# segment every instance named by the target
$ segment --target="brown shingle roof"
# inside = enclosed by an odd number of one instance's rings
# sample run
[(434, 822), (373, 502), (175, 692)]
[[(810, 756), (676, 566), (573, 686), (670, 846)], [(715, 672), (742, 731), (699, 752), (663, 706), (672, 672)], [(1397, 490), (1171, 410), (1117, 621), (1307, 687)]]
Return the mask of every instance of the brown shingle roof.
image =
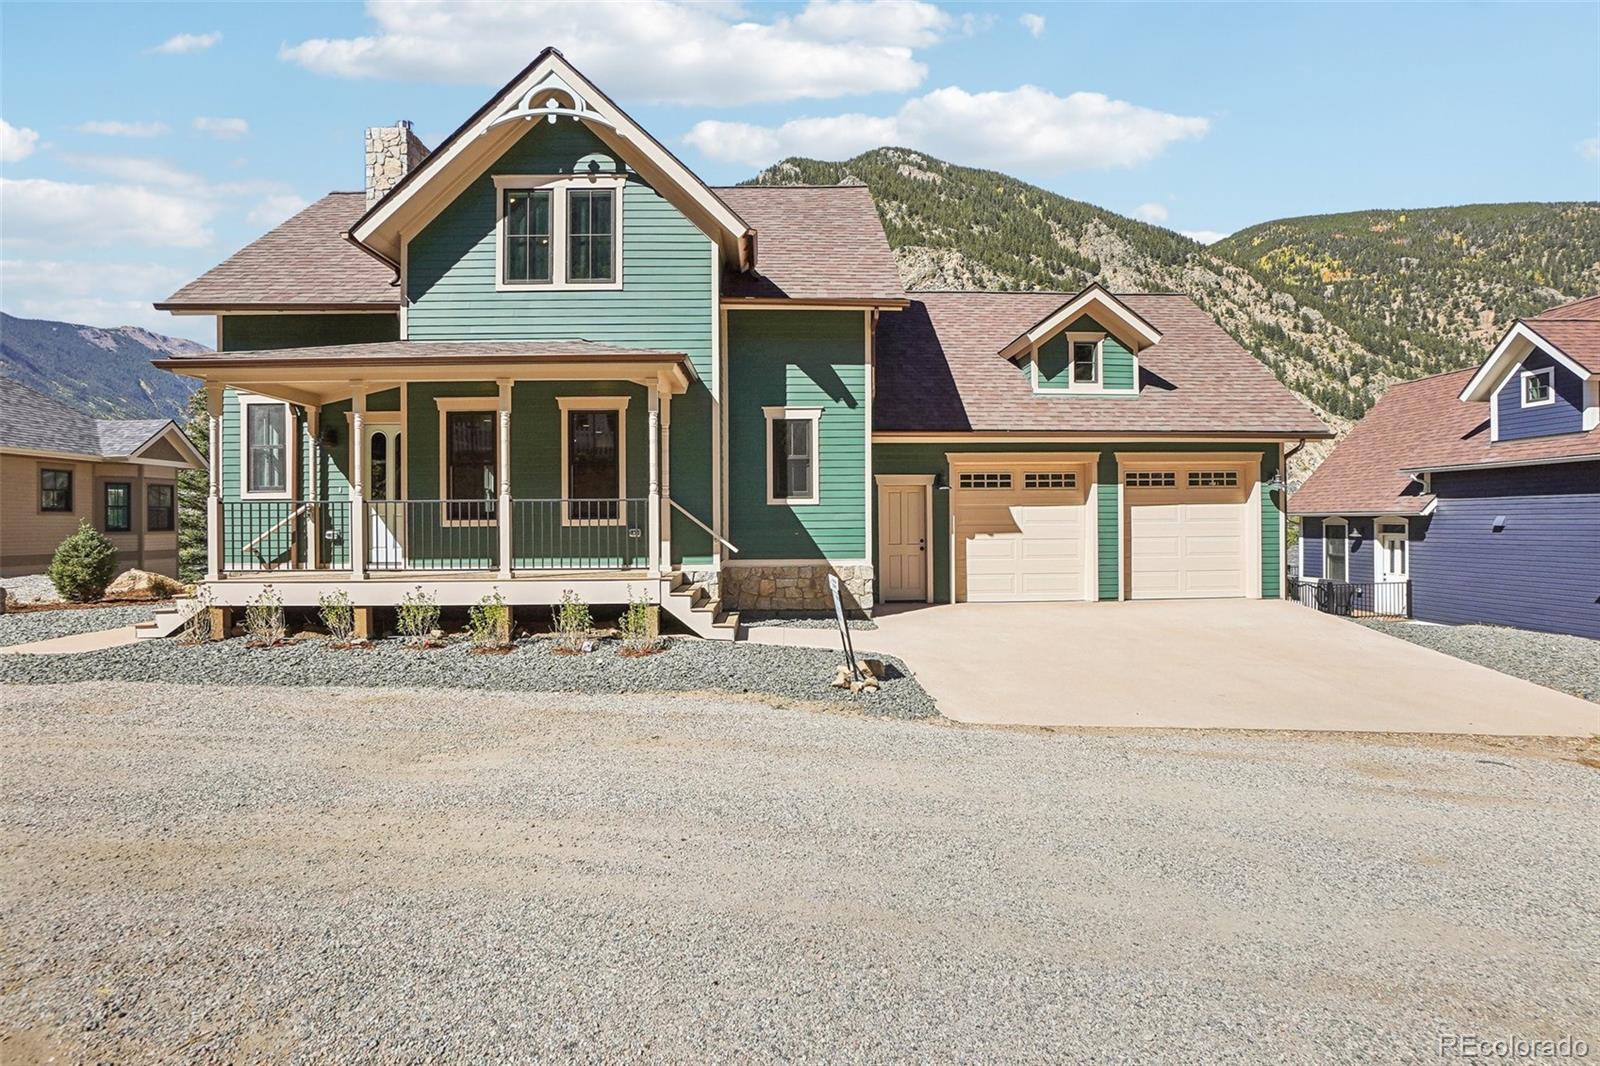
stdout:
[(579, 339), (552, 340), (395, 341), (212, 353), (205, 352), (153, 361), (155, 366), (176, 370), (243, 364), (258, 366), (282, 364), (290, 366), (316, 363), (387, 364), (447, 361), (539, 361), (587, 360), (669, 362), (689, 366), (683, 353), (652, 349), (625, 347)]
[(1600, 454), (1600, 431), (1491, 443), (1488, 405), (1457, 399), (1477, 368), (1471, 368), (1393, 385), (1290, 499), (1290, 512), (1297, 514), (1419, 514), (1431, 500), (1403, 470), (1424, 470), (1479, 465), (1510, 465)]
[(1600, 295), (1584, 298), (1551, 308), (1525, 321), (1526, 325), (1588, 371), (1592, 372), (1600, 370)]
[(890, 432), (1085, 432), (1115, 434), (1267, 435), (1324, 437), (1332, 435), (1314, 412), (1278, 381), (1267, 368), (1243, 349), (1187, 296), (1172, 294), (1119, 294), (1119, 299), (1161, 331), (1162, 341), (1140, 353), (1142, 374), (1140, 394), (1135, 398), (1035, 395), (1027, 372), (997, 355), (1001, 347), (1072, 297), (1064, 293), (914, 292), (909, 309), (883, 314), (878, 327), (874, 430)]
[(864, 186), (739, 186), (718, 188), (714, 191), (757, 231), (757, 272), (749, 273), (725, 272), (722, 287), (724, 297), (735, 298), (901, 302), (906, 298), (897, 267), (869, 190)]
[(391, 270), (340, 236), (366, 208), (364, 192), (333, 192), (299, 212), (155, 306), (162, 310), (212, 310), (222, 308), (294, 309), (299, 308), (398, 309), (400, 294)]

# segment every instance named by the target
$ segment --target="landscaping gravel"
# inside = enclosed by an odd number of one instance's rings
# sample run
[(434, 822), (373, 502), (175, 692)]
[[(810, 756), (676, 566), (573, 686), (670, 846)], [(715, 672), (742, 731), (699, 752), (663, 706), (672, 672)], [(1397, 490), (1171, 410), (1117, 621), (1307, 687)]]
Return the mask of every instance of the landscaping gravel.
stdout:
[[(740, 622), (748, 627), (779, 627), (829, 629), (838, 627), (836, 616), (830, 612), (796, 612), (740, 611)], [(874, 619), (863, 617), (847, 617), (847, 624), (850, 629), (867, 631), (879, 629)]]
[(0, 616), (0, 647), (12, 646), (56, 637), (122, 627), (149, 620), (155, 610), (149, 603), (119, 606), (10, 612)]
[(60, 598), (48, 576), (44, 574), (35, 574), (0, 579), (0, 587), (6, 590), (9, 600), (13, 602), (59, 602)]
[(15, 655), (0, 657), (0, 684), (40, 684), (96, 680), (142, 681), (160, 677), (207, 684), (339, 685), (440, 687), (531, 692), (700, 692), (755, 693), (796, 700), (814, 700), (850, 704), (871, 715), (914, 719), (938, 714), (932, 701), (899, 660), (885, 659), (888, 674), (879, 692), (856, 695), (829, 685), (842, 656), (834, 651), (693, 639), (666, 639), (664, 652), (639, 658), (620, 656), (618, 641), (604, 641), (592, 652), (580, 655), (557, 655), (548, 639), (523, 639), (509, 655), (474, 655), (464, 640), (419, 653), (391, 638), (364, 650), (334, 650), (318, 637), (268, 649), (248, 647), (242, 638), (189, 647), (169, 638), (74, 655)]
[(1600, 778), (1571, 745), (1465, 741), (1437, 747), (1323, 735), (1178, 734), (1048, 735), (787, 710), (713, 698), (115, 684), (12, 688), (0, 704), (0, 836), (8, 886), (0, 901), (0, 1059), (104, 1062), (1266, 1062), (1436, 1062), (1441, 1033), (1596, 1039)]
[(1365, 625), (1388, 634), (1513, 676), (1600, 703), (1600, 641), (1570, 635), (1541, 633), (1504, 627), (1480, 625), (1445, 626), (1398, 622), (1366, 621)]

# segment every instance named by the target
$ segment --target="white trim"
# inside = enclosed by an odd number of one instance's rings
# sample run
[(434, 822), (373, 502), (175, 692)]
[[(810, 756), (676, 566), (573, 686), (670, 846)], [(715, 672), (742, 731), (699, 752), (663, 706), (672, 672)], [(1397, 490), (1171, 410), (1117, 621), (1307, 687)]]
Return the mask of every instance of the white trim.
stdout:
[[(1403, 516), (1393, 515), (1386, 515), (1373, 518), (1373, 540), (1374, 548), (1373, 571), (1374, 583), (1402, 583), (1409, 581), (1409, 574), (1411, 529), (1409, 520)], [(1402, 525), (1403, 532), (1399, 534), (1405, 544), (1404, 553), (1404, 571), (1398, 576), (1385, 573), (1386, 546), (1384, 540), (1386, 536), (1396, 536), (1392, 533), (1386, 534), (1382, 528), (1385, 523)]]
[(1583, 384), (1585, 391), (1584, 409), (1582, 419), (1582, 429), (1586, 432), (1600, 427), (1600, 376)]
[[(763, 406), (766, 462), (765, 467), (765, 499), (769, 506), (812, 506), (820, 503), (822, 464), (820, 421), (823, 411), (822, 407), (802, 406)], [(812, 445), (810, 491), (807, 495), (778, 498), (773, 495), (773, 471), (772, 424), (775, 419), (811, 422)]]
[[(448, 413), (473, 413), (490, 415), (495, 424), (495, 451), (494, 471), (496, 480), (495, 495), (483, 498), (485, 503), (497, 504), (500, 491), (498, 480), (500, 476), (499, 435), (498, 430), (500, 398), (496, 395), (454, 397), (436, 397), (439, 465), (438, 470), (438, 498), (442, 501), (453, 499), (449, 491), (448, 472), (448, 445), (446, 430)], [(450, 519), (448, 505), (441, 507), (439, 519), (442, 527), (485, 527), (497, 525), (499, 517), (498, 510), (494, 519)]]
[(1046, 340), (1074, 321), (1091, 305), (1098, 305), (1127, 330), (1128, 337), (1118, 335), (1135, 355), (1141, 347), (1148, 347), (1160, 341), (1162, 335), (1152, 326), (1144, 321), (1106, 289), (1097, 283), (1091, 285), (1078, 295), (1070, 298), (1054, 312), (1002, 348), (999, 354), (1004, 358), (1014, 359), (1030, 347)]
[(1403, 468), (1398, 472), (1407, 474), (1420, 473), (1427, 475), (1439, 472), (1451, 472), (1560, 464), (1590, 462), (1600, 460), (1600, 452), (1532, 459), (1511, 459), (1489, 462), (1431, 466), (1424, 468)]
[[(493, 177), (495, 192), (495, 289), (501, 292), (597, 291), (620, 290), (623, 286), (623, 214), (627, 176), (614, 174), (588, 175), (559, 174), (549, 175), (512, 175), (498, 174)], [(613, 190), (613, 279), (601, 282), (573, 281), (567, 277), (567, 193), (575, 187)], [(550, 193), (550, 256), (551, 278), (548, 282), (505, 280), (505, 192), (510, 191), (531, 191), (547, 189)]]
[[(922, 602), (934, 603), (933, 520), (933, 498), (936, 474), (880, 474), (875, 476), (878, 507), (877, 549), (876, 558), (881, 560), (884, 540), (882, 522), (888, 512), (882, 504), (882, 497), (885, 490), (890, 488), (921, 487), (924, 495), (924, 516), (925, 594)], [(876, 601), (881, 603), (890, 602), (882, 593), (882, 580), (875, 580)], [(876, 571), (881, 569), (879, 562), (870, 562)], [(909, 600), (893, 602), (916, 602)]]
[(1592, 381), (1599, 375), (1586, 369), (1539, 334), (1525, 322), (1519, 320), (1506, 334), (1457, 398), (1464, 402), (1479, 402), (1489, 399), (1495, 390), (1487, 386), (1491, 381), (1500, 380), (1497, 371), (1509, 360), (1518, 363), (1534, 348), (1541, 350), (1566, 367), (1584, 381)]
[(624, 395), (571, 395), (557, 397), (560, 418), (559, 431), (561, 440), (560, 457), (560, 499), (570, 500), (569, 433), (569, 413), (575, 411), (616, 411), (618, 415), (618, 513), (616, 519), (573, 519), (565, 505), (561, 509), (561, 525), (566, 526), (623, 526), (627, 524), (626, 504), (622, 502), (627, 498), (627, 441), (628, 431), (626, 414), (631, 397)]
[[(875, 309), (867, 309), (864, 313), (864, 341), (863, 364), (864, 399), (864, 437), (863, 523), (864, 549), (871, 556), (870, 536), (874, 526), (874, 509), (878, 501), (876, 493), (872, 492), (873, 478), (873, 463), (871, 435), (875, 380)], [(923, 542), (928, 543), (931, 532), (931, 523)]]
[[(284, 401), (235, 390), (238, 409), (238, 430), (240, 437), (239, 500), (289, 500), (294, 498), (297, 467), (299, 426), (292, 405)], [(248, 408), (254, 406), (274, 406), (284, 408), (285, 453), (284, 490), (250, 490), (249, 463), (250, 457)]]
[[(1524, 409), (1551, 406), (1555, 404), (1557, 398), (1555, 384), (1555, 366), (1531, 370), (1523, 369), (1518, 377), (1520, 408)], [(1534, 378), (1544, 378), (1546, 382), (1546, 396), (1543, 400), (1532, 401), (1528, 400), (1528, 382)]]
[[(1350, 566), (1350, 522), (1343, 517), (1331, 516), (1322, 519), (1322, 565), (1318, 580), (1349, 582)], [(1337, 525), (1344, 530), (1339, 540), (1344, 546), (1343, 560), (1345, 572), (1342, 577), (1335, 579), (1329, 576), (1328, 545), (1331, 539), (1328, 535), (1329, 525)]]
[(722, 250), (716, 241), (711, 241), (710, 276), (711, 311), (713, 318), (713, 328), (710, 335), (711, 405), (711, 477), (710, 524), (712, 533), (710, 548), (712, 569), (716, 570), (725, 563), (724, 548), (726, 502), (725, 498), (727, 451), (727, 408), (724, 395), (727, 378), (726, 353), (726, 315), (721, 305)]

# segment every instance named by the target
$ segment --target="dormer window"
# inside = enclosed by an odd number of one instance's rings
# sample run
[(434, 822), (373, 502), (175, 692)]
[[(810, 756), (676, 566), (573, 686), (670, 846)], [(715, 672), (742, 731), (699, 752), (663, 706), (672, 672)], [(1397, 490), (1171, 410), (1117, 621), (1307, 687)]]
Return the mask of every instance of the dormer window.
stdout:
[(622, 288), (621, 225), (625, 174), (539, 176), (496, 175), (494, 179), (499, 196), (496, 235), (496, 287), (499, 291), (602, 289)]
[(1522, 399), (1521, 406), (1525, 408), (1545, 405), (1553, 403), (1555, 399), (1554, 384), (1554, 367), (1522, 372)]
[(1072, 340), (1072, 383), (1077, 384), (1094, 384), (1099, 382), (1099, 370), (1101, 342), (1097, 340)]

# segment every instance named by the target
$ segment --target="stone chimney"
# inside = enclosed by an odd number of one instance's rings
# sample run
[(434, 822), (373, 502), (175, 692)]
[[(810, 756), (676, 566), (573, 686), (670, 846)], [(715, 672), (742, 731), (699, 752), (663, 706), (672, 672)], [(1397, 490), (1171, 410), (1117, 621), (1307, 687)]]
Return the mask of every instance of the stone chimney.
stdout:
[(412, 122), (400, 119), (393, 127), (367, 128), (365, 135), (365, 177), (366, 201), (369, 207), (380, 198), (428, 156), (430, 151), (412, 132)]

